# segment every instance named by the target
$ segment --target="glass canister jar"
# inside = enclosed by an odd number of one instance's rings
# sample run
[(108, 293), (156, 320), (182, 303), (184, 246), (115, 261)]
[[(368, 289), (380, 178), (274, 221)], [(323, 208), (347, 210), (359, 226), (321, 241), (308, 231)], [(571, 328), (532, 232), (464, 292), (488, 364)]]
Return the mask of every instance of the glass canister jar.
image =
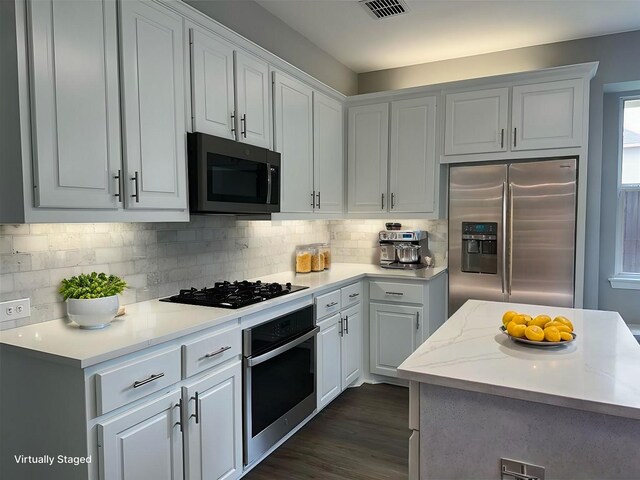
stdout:
[(319, 245), (324, 262), (324, 269), (326, 270), (330, 269), (331, 265), (331, 250), (329, 244), (325, 243)]
[(314, 272), (324, 271), (324, 258), (320, 244), (315, 244), (311, 246), (312, 251), (311, 252), (311, 270)]
[(295, 257), (296, 273), (310, 273), (312, 269), (312, 247), (306, 245), (296, 247)]

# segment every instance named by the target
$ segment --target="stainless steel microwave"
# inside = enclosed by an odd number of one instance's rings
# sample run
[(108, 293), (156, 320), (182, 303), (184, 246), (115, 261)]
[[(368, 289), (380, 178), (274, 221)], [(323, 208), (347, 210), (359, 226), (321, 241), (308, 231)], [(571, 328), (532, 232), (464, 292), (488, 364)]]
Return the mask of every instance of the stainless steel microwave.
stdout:
[(232, 140), (201, 133), (188, 133), (188, 154), (190, 211), (194, 213), (262, 214), (280, 212), (280, 179), (281, 159), (279, 153), (263, 148), (245, 144)]

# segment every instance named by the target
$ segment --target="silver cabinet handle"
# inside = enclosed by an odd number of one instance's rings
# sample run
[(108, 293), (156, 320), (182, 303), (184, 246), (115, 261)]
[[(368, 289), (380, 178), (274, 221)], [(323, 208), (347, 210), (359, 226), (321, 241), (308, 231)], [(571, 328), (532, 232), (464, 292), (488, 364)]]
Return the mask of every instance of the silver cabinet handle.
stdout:
[(402, 296), (405, 295), (401, 292), (392, 292), (386, 291), (385, 294), (387, 295)]
[(231, 132), (233, 136), (233, 138), (237, 140), (237, 135), (235, 117), (236, 117), (235, 113), (237, 113), (235, 111), (231, 113)]
[(384, 210), (384, 193), (382, 193), (381, 196), (381, 210)]
[(348, 320), (349, 322), (349, 317), (347, 314), (345, 317), (345, 334), (348, 334), (349, 332), (349, 325)]
[(318, 191), (316, 195), (317, 201), (317, 208), (320, 209), (321, 207), (321, 200), (320, 202), (321, 196), (320, 191)]
[(359, 293), (352, 293), (354, 294), (350, 294), (349, 297), (350, 298), (355, 298), (359, 296)]
[(156, 380), (160, 378), (164, 377), (165, 373), (160, 373), (158, 374), (152, 374), (149, 378), (139, 381), (135, 381), (133, 384), (133, 388), (137, 388), (141, 386)]
[(395, 193), (391, 193), (391, 209), (394, 209), (395, 205)]
[(416, 329), (419, 330), (420, 326), (420, 313), (418, 310), (416, 313)]
[(183, 430), (182, 421), (182, 399), (180, 399), (178, 403), (179, 404), (174, 405), (174, 408), (179, 408), (179, 415), (180, 421), (176, 422), (175, 422), (173, 426), (179, 425), (180, 427), (180, 432), (184, 431)]
[(501, 130), (501, 134), (500, 147), (501, 149), (504, 148), (504, 133), (505, 131), (503, 127)]
[(338, 305), (338, 303), (336, 302), (332, 302), (328, 304), (326, 304), (326, 308), (328, 308)]
[(247, 136), (247, 127), (246, 114), (243, 114), (242, 118), (241, 119), (241, 133), (244, 138), (248, 137)]
[(231, 346), (224, 346), (226, 347), (222, 347), (218, 350), (205, 354), (203, 358), (207, 359), (221, 354), (230, 349), (231, 349)]
[(118, 190), (116, 194), (113, 196), (117, 197), (119, 202), (123, 202), (123, 196), (122, 194), (123, 190), (123, 186), (122, 182), (123, 180), (121, 172), (121, 170), (118, 170), (118, 174), (113, 177), (117, 180), (117, 186)]
[(315, 190), (311, 192), (311, 204), (312, 208), (315, 208)]
[(134, 176), (130, 178), (132, 179), (130, 180), (134, 181), (134, 189), (135, 193), (130, 196), (136, 199), (136, 203), (139, 203), (139, 175), (138, 171), (135, 171)]
[(189, 418), (195, 417), (195, 421), (197, 425), (199, 422), (199, 394), (197, 391), (194, 396), (189, 399), (191, 400), (195, 400), (195, 413), (190, 415)]
[(515, 148), (517, 143), (517, 139), (516, 136), (517, 132), (517, 128), (515, 126), (514, 128), (514, 132), (513, 143), (513, 147)]
[(340, 317), (339, 326), (339, 336), (342, 337), (344, 336), (344, 331), (343, 324), (344, 320), (341, 315)]

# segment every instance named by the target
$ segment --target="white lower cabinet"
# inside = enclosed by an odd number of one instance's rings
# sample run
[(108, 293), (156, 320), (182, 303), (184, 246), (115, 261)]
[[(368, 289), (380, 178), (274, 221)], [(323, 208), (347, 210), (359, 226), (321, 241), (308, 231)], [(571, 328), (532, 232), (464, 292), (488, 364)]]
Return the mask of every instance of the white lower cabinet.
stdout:
[[(361, 284), (355, 284), (316, 298), (317, 311), (322, 311), (319, 307), (329, 299), (335, 298), (336, 307), (340, 311), (316, 322), (320, 329), (318, 336), (318, 368), (317, 409), (321, 410), (334, 399), (347, 387), (359, 378), (363, 373), (362, 358), (362, 343), (363, 337), (362, 308), (359, 300)], [(340, 310), (341, 297), (350, 298), (356, 304)]]
[(236, 479), (242, 472), (242, 412), (241, 361), (236, 361), (214, 372), (183, 387), (185, 467), (185, 476), (190, 480)]
[(106, 421), (98, 423), (98, 444), (101, 480), (177, 480), (183, 478), (183, 456), (181, 427), (180, 390), (176, 389), (158, 398)]
[(370, 307), (371, 325), (370, 336), (371, 348), (371, 372), (374, 373), (393, 377), (397, 376), (396, 369), (422, 342), (422, 330), (423, 308), (419, 306), (409, 306), (393, 304), (388, 305), (371, 302)]

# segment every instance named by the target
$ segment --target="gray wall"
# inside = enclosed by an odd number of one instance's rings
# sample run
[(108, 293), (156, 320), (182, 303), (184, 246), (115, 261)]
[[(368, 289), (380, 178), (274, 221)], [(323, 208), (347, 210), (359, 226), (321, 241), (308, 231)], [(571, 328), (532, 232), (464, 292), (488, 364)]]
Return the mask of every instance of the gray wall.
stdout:
[(618, 216), (614, 214), (617, 210), (617, 191), (620, 125), (619, 110), (621, 96), (640, 95), (640, 90), (627, 91), (604, 94), (603, 120), (602, 179), (600, 252), (600, 261), (598, 305), (600, 309), (619, 311), (625, 320), (630, 323), (640, 324), (640, 291), (634, 290), (613, 289), (608, 280), (615, 272), (616, 221)]
[(357, 74), (338, 61), (258, 4), (249, 0), (215, 0), (183, 0), (188, 4), (224, 25), (321, 81), (346, 95), (352, 95), (357, 93)]
[[(604, 91), (607, 85), (640, 80), (640, 31), (623, 33), (517, 49), (457, 59), (366, 73), (359, 75), (359, 93), (364, 93), (409, 87), (437, 82), (449, 81), (594, 61), (600, 62), (597, 74), (591, 83), (589, 141), (585, 283), (585, 308), (613, 308), (618, 311), (625, 312), (624, 317), (629, 322), (638, 321), (638, 291), (630, 290), (615, 291), (615, 302), (610, 301), (607, 295), (603, 299), (605, 304), (598, 306), (600, 269), (597, 260), (600, 256), (601, 212), (600, 200), (603, 181), (609, 181), (602, 178), (603, 166), (602, 156), (603, 102)], [(610, 211), (610, 205), (605, 202), (602, 216), (608, 218), (616, 214), (615, 209)], [(607, 174), (616, 166), (607, 162), (604, 167)]]

